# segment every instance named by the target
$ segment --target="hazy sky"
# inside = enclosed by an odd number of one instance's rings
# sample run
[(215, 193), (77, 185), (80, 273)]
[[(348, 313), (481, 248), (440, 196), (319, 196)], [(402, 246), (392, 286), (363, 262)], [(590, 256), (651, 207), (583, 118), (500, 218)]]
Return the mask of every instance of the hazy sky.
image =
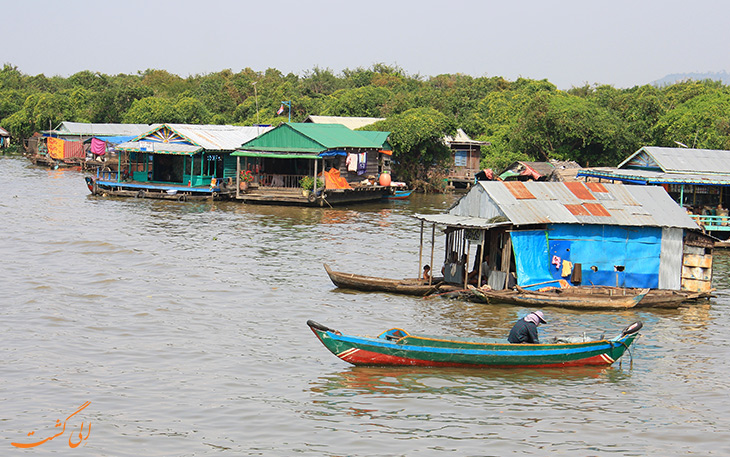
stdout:
[(155, 0), (0, 0), (0, 61), (17, 66), (22, 73), (68, 76), (83, 69), (108, 74), (135, 73), (149, 68), (163, 69), (181, 76), (210, 73), (229, 68), (235, 72), (247, 67), (263, 72), (268, 68), (301, 75), (315, 67), (331, 69), (335, 73), (379, 63), (399, 66), (409, 75), (433, 76), (450, 72), (489, 77), (548, 79), (562, 89), (596, 83), (609, 84), (621, 88), (648, 83), (673, 73), (730, 71), (730, 0), (605, 1), (597, 0), (534, 1), (392, 0), (289, 1)]

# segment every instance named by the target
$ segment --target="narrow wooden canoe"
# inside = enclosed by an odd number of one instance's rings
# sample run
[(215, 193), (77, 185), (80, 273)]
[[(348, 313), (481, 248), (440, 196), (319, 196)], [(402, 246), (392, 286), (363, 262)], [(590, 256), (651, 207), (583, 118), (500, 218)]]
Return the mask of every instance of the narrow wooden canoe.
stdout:
[(418, 279), (392, 279), (359, 275), (334, 271), (326, 264), (323, 265), (332, 282), (338, 287), (346, 289), (351, 289), (363, 291), (378, 291), (419, 296), (424, 296), (438, 290), (440, 283), (429, 284), (425, 281)]
[(620, 358), (633, 342), (643, 324), (639, 321), (628, 326), (613, 339), (574, 343), (567, 342), (543, 344), (511, 344), (504, 341), (483, 338), (439, 337), (410, 334), (403, 329), (395, 328), (386, 331), (375, 337), (348, 336), (310, 320), (306, 323), (327, 349), (342, 360), (355, 365), (378, 366), (416, 366), (494, 368), (521, 367), (560, 367), (594, 365), (610, 365)]
[(390, 200), (404, 200), (409, 198), (413, 191), (411, 190), (397, 190), (391, 195), (384, 197)]
[(518, 287), (513, 290), (487, 290), (474, 288), (470, 289), (473, 298), (479, 301), (487, 303), (504, 303), (535, 307), (550, 306), (579, 309), (626, 309), (636, 307), (649, 292), (649, 289), (635, 289), (626, 294), (594, 294), (571, 288), (565, 289), (554, 289), (550, 291), (542, 292), (526, 290)]

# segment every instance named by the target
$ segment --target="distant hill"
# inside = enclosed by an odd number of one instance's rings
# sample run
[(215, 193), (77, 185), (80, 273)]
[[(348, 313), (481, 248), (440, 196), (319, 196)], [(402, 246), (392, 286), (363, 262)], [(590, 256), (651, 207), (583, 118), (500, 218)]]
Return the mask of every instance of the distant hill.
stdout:
[(730, 75), (724, 70), (720, 72), (690, 73), (685, 73), (671, 74), (650, 83), (652, 85), (660, 87), (673, 84), (682, 81), (690, 79), (700, 81), (710, 79), (708, 80), (720, 81), (726, 85), (730, 85)]

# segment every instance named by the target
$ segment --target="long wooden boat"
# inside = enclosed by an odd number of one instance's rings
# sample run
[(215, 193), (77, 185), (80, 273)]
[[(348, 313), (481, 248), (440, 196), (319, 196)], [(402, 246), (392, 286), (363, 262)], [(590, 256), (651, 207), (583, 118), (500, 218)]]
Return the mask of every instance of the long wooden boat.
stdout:
[(523, 289), (518, 286), (514, 289), (498, 290), (470, 288), (472, 296), (475, 300), (487, 303), (502, 303), (529, 306), (551, 306), (580, 309), (626, 309), (636, 307), (645, 297), (649, 293), (649, 289), (634, 289), (625, 294), (593, 294), (569, 288), (564, 289), (556, 288), (542, 292)]
[(430, 284), (426, 281), (418, 279), (391, 279), (353, 274), (334, 271), (325, 263), (324, 268), (332, 281), (338, 288), (351, 289), (363, 291), (378, 291), (419, 296), (425, 296), (438, 290), (440, 283), (434, 283)]
[(541, 291), (530, 291), (518, 287), (513, 290), (487, 290), (474, 288), (470, 289), (471, 297), (477, 301), (489, 303), (503, 303), (533, 306), (552, 306), (582, 309), (616, 309), (639, 308), (676, 308), (685, 303), (707, 299), (713, 296), (711, 292), (695, 292), (660, 289), (645, 289), (598, 286), (592, 287), (579, 286), (566, 288), (552, 288)]
[(327, 349), (342, 360), (355, 365), (384, 366), (415, 366), (496, 368), (519, 367), (561, 367), (595, 365), (610, 365), (620, 358), (634, 341), (643, 325), (640, 321), (631, 324), (614, 338), (583, 342), (557, 342), (545, 344), (511, 344), (501, 340), (478, 338), (431, 336), (411, 334), (400, 328), (389, 329), (376, 337), (350, 336), (310, 320), (306, 323)]
[(87, 187), (93, 195), (121, 197), (148, 198), (153, 199), (183, 201), (204, 200), (219, 200), (229, 196), (231, 190), (225, 190), (218, 186), (213, 188), (207, 187), (191, 187), (179, 185), (169, 185), (129, 182), (119, 182), (115, 181), (99, 180), (86, 175), (85, 179)]
[[(700, 300), (712, 298), (714, 290), (703, 292), (696, 292), (679, 290), (659, 289), (650, 289), (636, 305), (637, 308), (677, 308), (683, 303), (695, 302)], [(607, 295), (629, 295), (641, 293), (641, 289), (603, 286), (575, 286), (564, 290), (569, 294), (588, 295), (594, 296)]]

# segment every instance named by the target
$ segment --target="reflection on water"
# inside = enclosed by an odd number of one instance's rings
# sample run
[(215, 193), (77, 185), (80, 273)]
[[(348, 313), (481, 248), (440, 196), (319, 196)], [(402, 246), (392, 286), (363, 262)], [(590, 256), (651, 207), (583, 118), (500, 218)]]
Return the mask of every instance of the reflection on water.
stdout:
[[(0, 352), (4, 365), (0, 417), (6, 446), (86, 401), (94, 430), (84, 444), (89, 455), (149, 456), (258, 455), (590, 455), (730, 455), (730, 400), (727, 395), (730, 352), (727, 323), (729, 253), (716, 251), (714, 280), (718, 296), (709, 303), (672, 310), (582, 311), (544, 308), (549, 324), (540, 327), (541, 337), (614, 335), (634, 320), (644, 321), (642, 335), (618, 364), (608, 368), (493, 370), (351, 367), (328, 352), (304, 324), (310, 318), (347, 333), (373, 335), (395, 326), (417, 333), (505, 338), (513, 322), (531, 310), (526, 308), (374, 293), (342, 292), (333, 286), (321, 265), (326, 262), (341, 271), (391, 277), (418, 276), (419, 223), (412, 214), (440, 212), (454, 202), (454, 195), (413, 195), (411, 199), (332, 209), (240, 205), (232, 202), (176, 202), (92, 197), (78, 171), (40, 169), (19, 158), (0, 158), (0, 257), (3, 261), (0, 314), (4, 327)], [(437, 239), (436, 256), (443, 250)], [(60, 453), (62, 446), (45, 451)]]
[(456, 369), (405, 367), (351, 367), (346, 370), (323, 376), (311, 386), (311, 391), (334, 397), (346, 397), (365, 394), (403, 396), (427, 394), (432, 395), (445, 395), (480, 396), (483, 390), (506, 384), (518, 386), (526, 384), (549, 385), (558, 382), (562, 383), (607, 382), (619, 382), (630, 376), (630, 370), (623, 370), (616, 367), (576, 367), (568, 369), (552, 368), (530, 369), (525, 368), (507, 369)]

